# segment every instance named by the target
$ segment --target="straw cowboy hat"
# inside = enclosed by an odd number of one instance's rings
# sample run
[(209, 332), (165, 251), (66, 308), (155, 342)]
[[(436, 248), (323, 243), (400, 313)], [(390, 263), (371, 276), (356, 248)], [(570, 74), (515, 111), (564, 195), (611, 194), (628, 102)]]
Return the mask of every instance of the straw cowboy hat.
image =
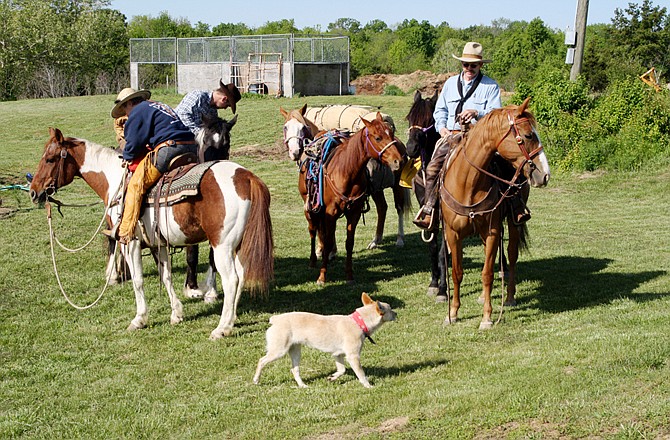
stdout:
[(460, 57), (453, 54), (452, 55), (454, 58), (462, 62), (475, 62), (488, 63), (492, 61), (488, 59), (483, 59), (482, 53), (483, 49), (480, 43), (474, 42), (469, 42), (465, 44), (462, 55)]
[(220, 87), (218, 90), (222, 92), (226, 96), (232, 111), (235, 115), (236, 111), (236, 103), (241, 99), (241, 95), (237, 87), (233, 83), (225, 84), (220, 79)]
[(118, 94), (116, 99), (114, 102), (114, 106), (111, 111), (111, 116), (114, 118), (118, 118), (124, 116), (125, 112), (122, 110), (122, 106), (128, 101), (138, 97), (141, 97), (146, 100), (150, 99), (151, 93), (149, 90), (142, 90), (136, 91), (135, 89), (128, 87), (130, 88), (125, 88)]

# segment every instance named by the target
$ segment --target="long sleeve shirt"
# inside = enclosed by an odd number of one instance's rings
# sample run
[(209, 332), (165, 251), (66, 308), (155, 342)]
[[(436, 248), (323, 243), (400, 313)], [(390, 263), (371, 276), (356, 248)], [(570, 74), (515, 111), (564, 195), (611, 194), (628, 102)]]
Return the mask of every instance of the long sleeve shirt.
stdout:
[(132, 108), (124, 127), (126, 143), (123, 153), (123, 159), (130, 161), (144, 157), (150, 149), (161, 143), (169, 140), (180, 141), (194, 141), (193, 135), (170, 107), (162, 103), (153, 101), (143, 101)]
[(211, 106), (213, 92), (210, 91), (194, 90), (185, 95), (181, 102), (175, 109), (175, 111), (184, 124), (195, 136), (202, 129), (203, 123), (203, 116), (207, 116), (211, 119), (216, 119), (218, 116), (218, 110)]
[[(449, 130), (460, 130), (460, 126), (455, 120), (455, 110), (461, 98), (458, 91), (458, 81), (462, 74), (450, 77), (446, 82), (438, 98), (433, 116), (435, 120), (435, 130), (439, 133), (441, 129), (445, 127)], [(489, 77), (484, 74), (480, 83), (472, 95), (464, 104), (462, 110), (468, 110), (473, 109), (478, 111), (478, 115), (476, 119), (479, 119), (494, 109), (502, 107), (501, 102), (500, 89), (497, 83)], [(467, 82), (462, 79), (463, 83), (462, 92), (464, 97), (465, 96), (475, 80)], [(474, 119), (471, 123), (477, 123)]]

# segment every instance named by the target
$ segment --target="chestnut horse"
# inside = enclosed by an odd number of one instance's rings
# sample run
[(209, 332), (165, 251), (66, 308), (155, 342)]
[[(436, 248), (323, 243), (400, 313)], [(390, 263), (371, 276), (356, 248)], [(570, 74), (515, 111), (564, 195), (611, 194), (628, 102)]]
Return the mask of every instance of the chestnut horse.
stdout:
[[(512, 105), (492, 111), (474, 125), (453, 152), (442, 171), (440, 193), (440, 206), (444, 237), (451, 253), (453, 289), (453, 296), (445, 323), (457, 322), (460, 305), (460, 287), (463, 277), (463, 241), (465, 237), (476, 234), (480, 236), (485, 246), (485, 259), (482, 278), (483, 315), (479, 329), (488, 329), (493, 327), (491, 297), (494, 274), (494, 265), (503, 226), (504, 213), (501, 207), (507, 194), (499, 192), (500, 183), (509, 188), (518, 188), (517, 177), (523, 176), (535, 187), (545, 187), (550, 177), (549, 165), (536, 129), (535, 117), (527, 110), (529, 97), (519, 106)], [(512, 179), (507, 180), (486, 171), (497, 154), (517, 169)], [(518, 254), (509, 251), (510, 278), (514, 269)], [(510, 242), (515, 239), (515, 228), (510, 228)]]
[[(306, 103), (301, 109), (288, 111), (279, 108), (285, 119), (284, 130), (284, 141), (289, 157), (296, 162), (300, 160), (304, 147), (316, 137), (318, 133), (333, 129), (355, 132), (364, 127), (362, 119), (370, 121), (376, 118), (376, 112), (370, 111), (371, 107), (335, 105), (321, 108), (307, 108)], [(398, 229), (396, 239), (396, 246), (404, 247), (404, 221), (412, 207), (408, 189), (400, 186), (399, 182), (400, 172), (393, 173), (392, 182), (375, 182), (369, 193), (375, 205), (377, 214), (377, 222), (374, 236), (368, 245), (366, 249), (375, 249), (380, 245), (383, 239), (384, 229), (388, 208), (388, 204), (384, 195), (384, 189), (390, 185), (393, 192), (395, 208), (398, 216)], [(367, 167), (374, 180), (383, 180), (384, 166), (380, 166), (373, 161), (369, 161)], [(392, 129), (395, 134), (395, 126), (390, 116), (382, 114), (382, 118)], [(405, 155), (404, 146), (398, 139), (397, 146), (401, 149), (401, 153)], [(317, 123), (313, 122), (309, 115), (317, 115)], [(334, 118), (326, 118), (332, 109)]]
[[(161, 206), (157, 213), (153, 208), (144, 209), (136, 233), (145, 241), (134, 240), (120, 247), (128, 260), (135, 293), (137, 313), (127, 329), (134, 330), (147, 326), (148, 315), (143, 286), (141, 244), (157, 249), (159, 272), (170, 299), (172, 325), (183, 321), (182, 305), (175, 293), (171, 277), (171, 265), (166, 242), (173, 246), (189, 245), (208, 240), (213, 250), (216, 267), (222, 279), (224, 302), (219, 324), (211, 333), (210, 338), (215, 339), (231, 334), (236, 316), (236, 310), (243, 288), (247, 286), (253, 294), (266, 293), (274, 273), (272, 226), (269, 212), (270, 195), (267, 187), (257, 176), (234, 162), (215, 162), (204, 174), (201, 180), (199, 194), (187, 198), (170, 206)], [(109, 207), (108, 215), (112, 218), (120, 217), (120, 205), (109, 202), (121, 184), (124, 174), (121, 160), (114, 150), (83, 139), (64, 137), (59, 129), (50, 128), (50, 135), (30, 188), (31, 199), (36, 203), (43, 202), (60, 188), (69, 184), (77, 177), (81, 177)], [(151, 226), (158, 220), (158, 234)]]
[(369, 160), (374, 158), (389, 166), (392, 171), (398, 170), (403, 160), (403, 155), (391, 130), (384, 122), (379, 113), (372, 123), (364, 119), (365, 128), (343, 140), (337, 145), (321, 170), (324, 182), (321, 194), (323, 202), (318, 211), (312, 210), (308, 202), (308, 192), (307, 175), (311, 159), (304, 160), (300, 165), (299, 191), (305, 203), (305, 212), (311, 241), (310, 266), (316, 268), (316, 234), (323, 246), (321, 270), (316, 283), (324, 284), (326, 280), (326, 272), (331, 252), (335, 244), (336, 220), (343, 215), (347, 218), (346, 256), (345, 269), (347, 282), (353, 282), (352, 255), (356, 228), (364, 208), (367, 191), (366, 165)]

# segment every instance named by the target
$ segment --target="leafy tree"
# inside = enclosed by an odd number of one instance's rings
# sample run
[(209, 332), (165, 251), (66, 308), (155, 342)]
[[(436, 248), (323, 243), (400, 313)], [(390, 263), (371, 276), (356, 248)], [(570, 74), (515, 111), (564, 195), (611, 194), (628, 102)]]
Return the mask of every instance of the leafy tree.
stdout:
[(232, 24), (234, 23), (220, 23), (212, 28), (211, 33), (214, 36), (223, 36), (246, 35), (251, 34), (252, 30), (246, 25), (242, 23)]
[(283, 20), (267, 22), (262, 26), (256, 29), (256, 34), (284, 34), (299, 33), (299, 29), (295, 27), (295, 19), (281, 19)]

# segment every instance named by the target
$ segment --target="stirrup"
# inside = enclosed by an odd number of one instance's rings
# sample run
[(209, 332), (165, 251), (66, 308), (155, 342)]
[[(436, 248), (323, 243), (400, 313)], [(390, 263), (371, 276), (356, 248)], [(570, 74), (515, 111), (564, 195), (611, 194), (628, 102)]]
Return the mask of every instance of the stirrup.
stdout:
[(111, 229), (102, 229), (101, 233), (115, 240), (119, 240), (118, 229), (119, 231), (120, 222), (116, 222)]
[(422, 207), (417, 214), (413, 221), (416, 226), (422, 229), (432, 229), (433, 226), (434, 210), (432, 207), (429, 212), (425, 212), (425, 207)]
[(513, 216), (512, 221), (514, 225), (519, 226), (523, 225), (525, 223), (529, 220), (531, 219), (531, 214), (529, 210), (525, 207), (522, 211), (518, 212), (513, 212)]

